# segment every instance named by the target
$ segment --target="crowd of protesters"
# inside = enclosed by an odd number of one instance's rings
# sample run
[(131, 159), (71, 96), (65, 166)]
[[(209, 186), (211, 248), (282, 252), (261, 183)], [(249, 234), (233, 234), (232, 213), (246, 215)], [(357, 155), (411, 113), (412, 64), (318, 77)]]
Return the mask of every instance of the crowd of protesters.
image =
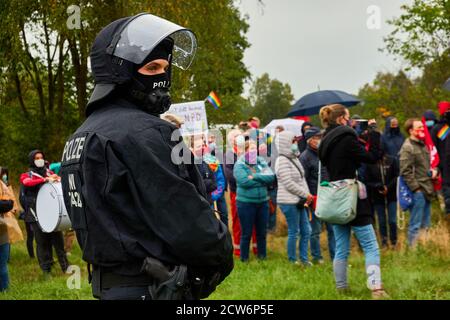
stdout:
[[(267, 259), (267, 235), (276, 229), (278, 207), (287, 222), (287, 259), (294, 264), (306, 267), (325, 263), (320, 243), (321, 232), (326, 230), (328, 254), (332, 262), (337, 290), (348, 290), (347, 269), (352, 232), (364, 254), (368, 284), (374, 297), (386, 297), (381, 278), (380, 247), (398, 249), (398, 183), (400, 176), (412, 194), (407, 240), (409, 246), (414, 247), (422, 230), (428, 229), (431, 224), (431, 202), (438, 193), (448, 217), (450, 210), (450, 173), (447, 163), (450, 153), (447, 136), (450, 123), (450, 103), (443, 101), (438, 104), (439, 120), (431, 109), (426, 111), (422, 119), (407, 119), (404, 128), (407, 138), (401, 132), (399, 121), (396, 117), (387, 117), (383, 133), (378, 128), (375, 120), (365, 120), (357, 115), (351, 116), (349, 110), (341, 105), (324, 106), (319, 114), (322, 128), (307, 121), (302, 123), (299, 136), (281, 126), (270, 132), (262, 131), (260, 120), (254, 117), (242, 122), (226, 134), (224, 142), (212, 133), (190, 137), (188, 145), (206, 188), (210, 205), (232, 234), (235, 256), (244, 262), (250, 261), (250, 250), (259, 259)], [(23, 219), (26, 227), (27, 247), (30, 258), (35, 258), (34, 241), (39, 265), (45, 275), (49, 275), (53, 264), (52, 252), (54, 247), (62, 271), (66, 272), (69, 265), (68, 259), (74, 238), (73, 231), (44, 233), (36, 221), (36, 199), (40, 186), (49, 181), (59, 181), (59, 163), (47, 163), (43, 151), (35, 150), (29, 154), (29, 169), (20, 176), (20, 203), (23, 210), (19, 210), (11, 189), (7, 168), (2, 168), (0, 186), (0, 213), (4, 216), (9, 211)], [(358, 178), (359, 194), (355, 219), (344, 225), (333, 224), (322, 221), (315, 215), (318, 188), (321, 182)], [(7, 226), (0, 223), (0, 292), (8, 287), (7, 263), (10, 251)], [(163, 118), (179, 128), (183, 125), (183, 119), (167, 113)], [(435, 156), (439, 157), (440, 162), (432, 162)]]
[[(343, 291), (348, 290), (347, 269), (352, 232), (365, 256), (368, 285), (375, 298), (387, 296), (381, 280), (380, 248), (399, 249), (397, 216), (399, 212), (397, 194), (398, 177), (402, 177), (412, 194), (413, 200), (409, 209), (411, 213), (408, 227), (407, 244), (412, 247), (416, 246), (420, 233), (430, 228), (430, 203), (436, 194), (442, 194), (448, 213), (450, 200), (448, 193), (450, 183), (446, 168), (446, 138), (442, 133), (450, 122), (450, 103), (440, 101), (438, 108), (441, 118), (437, 118), (430, 109), (425, 112), (422, 119), (408, 119), (404, 124), (405, 139), (397, 117), (387, 117), (383, 131), (379, 130), (375, 120), (365, 120), (357, 115), (351, 116), (349, 110), (340, 104), (323, 107), (320, 114), (322, 129), (307, 121), (301, 123), (301, 137), (279, 126), (271, 132), (266, 132), (260, 128), (260, 120), (255, 117), (243, 121), (227, 134), (224, 148), (214, 139), (203, 138), (201, 142), (205, 160), (214, 149), (217, 159), (222, 165), (230, 201), (230, 220), (228, 224), (233, 237), (235, 254), (243, 262), (249, 261), (251, 248), (258, 259), (267, 259), (267, 234), (274, 230), (277, 222), (277, 206), (285, 218), (287, 225), (287, 260), (304, 268), (325, 262), (320, 243), (321, 231), (326, 231), (329, 257), (332, 262), (337, 288)], [(356, 218), (346, 225), (331, 224), (320, 220), (315, 214), (319, 181), (335, 181), (358, 178), (359, 194)], [(431, 149), (424, 140), (427, 134), (433, 142), (440, 157), (439, 166), (433, 166), (430, 156)], [(227, 210), (225, 202), (222, 207), (214, 206), (218, 211)], [(222, 188), (216, 186), (211, 195)], [(437, 185), (442, 184), (442, 192)]]

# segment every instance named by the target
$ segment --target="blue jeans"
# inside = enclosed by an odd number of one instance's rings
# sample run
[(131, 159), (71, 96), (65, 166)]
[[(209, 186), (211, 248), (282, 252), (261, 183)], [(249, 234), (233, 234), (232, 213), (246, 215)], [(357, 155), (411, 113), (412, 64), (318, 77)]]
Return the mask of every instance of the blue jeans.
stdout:
[[(382, 246), (386, 246), (388, 243), (388, 234), (387, 227), (386, 223), (388, 222), (389, 228), (389, 236), (391, 244), (394, 245), (397, 243), (397, 203), (394, 201), (387, 203), (387, 209), (385, 204), (375, 204), (374, 208), (377, 214), (378, 220), (378, 224), (381, 238), (382, 242)], [(386, 221), (386, 208), (387, 210), (388, 221)]]
[(5, 290), (8, 289), (9, 285), (9, 280), (7, 263), (8, 263), (10, 251), (10, 245), (11, 244), (7, 243), (6, 244), (0, 245), (0, 292)]
[(424, 192), (415, 192), (414, 195), (413, 207), (411, 209), (410, 214), (410, 218), (408, 232), (408, 243), (410, 246), (414, 245), (417, 240), (419, 233), (420, 228), (429, 228), (431, 223), (430, 203), (425, 197)]
[(347, 263), (350, 252), (351, 236), (351, 231), (353, 231), (361, 247), (364, 252), (365, 258), (366, 271), (370, 280), (373, 277), (372, 272), (374, 268), (379, 268), (375, 274), (376, 278), (374, 281), (377, 286), (381, 285), (381, 275), (379, 271), (380, 261), (380, 256), (378, 244), (375, 232), (372, 225), (361, 226), (339, 225), (333, 225), (334, 233), (336, 241), (336, 251), (333, 266), (337, 288), (345, 288), (348, 286), (347, 277)]
[(240, 253), (241, 261), (248, 261), (249, 257), (249, 250), (253, 227), (255, 227), (258, 253), (258, 258), (263, 259), (266, 257), (266, 245), (267, 223), (269, 213), (268, 202), (258, 203), (251, 203), (236, 201), (238, 214), (240, 222), (241, 228)]
[(328, 223), (323, 222), (312, 213), (312, 219), (310, 222), (312, 231), (311, 234), (310, 245), (312, 258), (317, 261), (323, 259), (321, 252), (320, 241), (320, 235), (322, 231), (322, 224), (325, 224), (327, 231), (328, 247), (331, 260), (335, 259), (334, 258), (335, 252), (335, 241), (333, 229), (332, 225)]
[(271, 214), (269, 212), (269, 216), (268, 223), (267, 227), (269, 231), (274, 231), (276, 228), (276, 212), (277, 200), (276, 202), (277, 194), (277, 188), (274, 189), (269, 191), (268, 194), (269, 192), (270, 199), (275, 207), (275, 212)]
[(286, 204), (280, 204), (280, 207), (287, 220), (288, 234), (287, 249), (288, 257), (289, 261), (293, 262), (297, 262), (296, 249), (297, 241), (300, 230), (299, 253), (301, 262), (305, 263), (308, 262), (308, 244), (310, 240), (311, 234), (311, 228), (306, 210), (299, 210), (296, 205)]
[(220, 198), (216, 201), (217, 207), (217, 209), (220, 213), (220, 219), (227, 227), (228, 229), (228, 210), (225, 198), (225, 193), (224, 193), (221, 198)]

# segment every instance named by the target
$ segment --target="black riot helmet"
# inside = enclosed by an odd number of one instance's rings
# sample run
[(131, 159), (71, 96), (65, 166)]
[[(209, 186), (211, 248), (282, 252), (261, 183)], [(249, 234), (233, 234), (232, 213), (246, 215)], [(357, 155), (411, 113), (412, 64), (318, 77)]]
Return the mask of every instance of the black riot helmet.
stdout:
[[(96, 109), (97, 103), (110, 96), (120, 88), (123, 92), (125, 98), (129, 98), (149, 112), (155, 114), (163, 113), (170, 107), (170, 97), (168, 93), (170, 85), (170, 76), (171, 64), (184, 70), (188, 69), (192, 62), (196, 52), (197, 46), (196, 36), (192, 31), (159, 17), (145, 13), (134, 16), (118, 19), (102, 29), (95, 39), (91, 50), (90, 61), (95, 80), (95, 87), (86, 108), (87, 117)], [(154, 59), (166, 59), (169, 63), (169, 67), (165, 75), (145, 76), (137, 72), (141, 67)]]

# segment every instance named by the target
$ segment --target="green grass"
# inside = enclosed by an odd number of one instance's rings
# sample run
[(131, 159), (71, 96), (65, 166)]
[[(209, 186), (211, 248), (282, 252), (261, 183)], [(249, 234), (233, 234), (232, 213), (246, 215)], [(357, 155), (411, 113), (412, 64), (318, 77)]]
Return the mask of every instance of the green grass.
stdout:
[[(325, 264), (306, 268), (290, 264), (287, 260), (285, 249), (286, 236), (269, 236), (268, 260), (258, 262), (253, 256), (247, 265), (237, 260), (233, 272), (208, 299), (274, 299), (278, 300), (333, 299), (371, 299), (370, 293), (365, 284), (364, 256), (354, 247), (349, 263), (349, 281), (351, 292), (345, 295), (338, 294), (335, 289), (331, 262), (327, 259)], [(382, 274), (384, 285), (392, 299), (450, 299), (450, 259), (448, 252), (443, 253), (431, 244), (412, 250), (403, 249), (399, 251), (382, 251)], [(0, 299), (93, 299), (90, 286), (87, 281), (86, 264), (82, 261), (79, 246), (75, 247), (69, 259), (71, 263), (81, 267), (82, 277), (80, 289), (69, 289), (66, 284), (70, 276), (63, 274), (56, 262), (51, 279), (43, 279), (36, 259), (30, 259), (27, 254), (24, 242), (12, 245), (9, 268), (11, 285), (7, 293), (0, 293)]]

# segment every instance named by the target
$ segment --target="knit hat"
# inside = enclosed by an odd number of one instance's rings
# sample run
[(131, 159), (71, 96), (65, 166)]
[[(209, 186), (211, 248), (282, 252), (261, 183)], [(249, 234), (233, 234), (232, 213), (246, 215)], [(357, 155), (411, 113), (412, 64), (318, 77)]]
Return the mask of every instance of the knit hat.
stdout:
[(315, 136), (319, 136), (322, 135), (321, 130), (319, 128), (315, 127), (311, 127), (306, 131), (304, 136), (306, 141), (307, 141), (311, 138)]
[(432, 110), (426, 110), (423, 115), (426, 121), (428, 120), (432, 120), (437, 121), (437, 118), (435, 114)]

